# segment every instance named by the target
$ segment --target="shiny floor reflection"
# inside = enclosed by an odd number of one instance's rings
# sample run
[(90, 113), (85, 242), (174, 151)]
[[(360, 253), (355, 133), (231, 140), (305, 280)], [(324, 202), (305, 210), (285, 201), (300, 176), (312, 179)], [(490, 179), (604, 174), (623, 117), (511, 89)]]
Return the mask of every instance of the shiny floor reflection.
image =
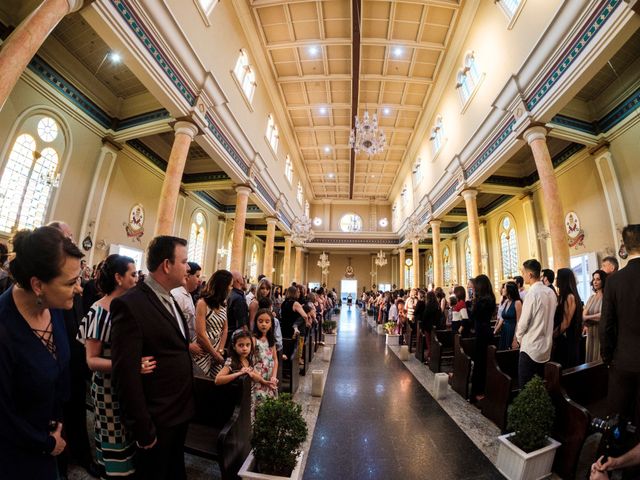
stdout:
[(331, 366), (324, 391), (324, 395), (303, 479), (341, 480), (354, 479), (462, 479), (471, 480), (503, 478), (490, 462), (450, 418), (393, 353), (385, 351), (384, 338), (368, 331), (365, 320), (356, 308), (349, 309), (343, 308), (339, 322), (338, 343), (334, 350)]

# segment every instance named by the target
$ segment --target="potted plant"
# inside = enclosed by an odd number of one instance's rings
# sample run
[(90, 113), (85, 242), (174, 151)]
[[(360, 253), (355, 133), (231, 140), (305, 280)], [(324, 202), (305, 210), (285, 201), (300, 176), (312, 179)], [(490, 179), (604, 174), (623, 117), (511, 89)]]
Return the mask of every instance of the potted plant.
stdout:
[(324, 334), (324, 340), (326, 345), (336, 345), (336, 333), (334, 333), (338, 323), (334, 320), (326, 320), (322, 323)]
[(297, 480), (300, 475), (301, 461), (303, 453), (300, 446), (307, 440), (308, 431), (307, 426), (302, 414), (302, 407), (294, 402), (289, 394), (281, 394), (279, 398), (266, 398), (256, 409), (251, 442), (252, 450), (242, 466), (238, 474), (244, 480), (288, 479)]
[(386, 333), (386, 344), (390, 346), (399, 346), (399, 339), (400, 335), (396, 333), (397, 324), (393, 322), (388, 322), (384, 324), (384, 329)]
[(537, 375), (527, 383), (508, 409), (508, 421), (507, 429), (512, 432), (499, 437), (500, 442), (497, 463), (497, 469), (510, 480), (529, 480), (545, 478), (550, 475), (556, 450), (561, 444), (548, 436), (553, 425), (554, 417), (554, 408), (548, 393), (541, 378)]

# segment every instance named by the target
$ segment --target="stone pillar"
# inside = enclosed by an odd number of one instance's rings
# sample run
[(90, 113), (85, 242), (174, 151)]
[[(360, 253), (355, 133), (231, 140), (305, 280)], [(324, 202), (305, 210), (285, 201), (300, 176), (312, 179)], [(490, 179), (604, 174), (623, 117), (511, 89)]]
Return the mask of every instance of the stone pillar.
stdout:
[(489, 248), (487, 230), (487, 221), (483, 221), (479, 223), (480, 239), (480, 243), (481, 265), (480, 272), (490, 276), (490, 271), (488, 249)]
[(532, 196), (530, 193), (522, 198), (522, 204), (526, 227), (527, 243), (528, 250), (524, 255), (519, 258), (522, 261), (529, 258), (541, 259), (539, 252), (538, 244), (536, 223)]
[(0, 111), (18, 80), (33, 57), (52, 31), (62, 19), (66, 15), (81, 9), (84, 0), (44, 0), (29, 16), (22, 21), (0, 47)]
[(267, 235), (266, 239), (264, 261), (263, 274), (273, 281), (274, 249), (275, 238), (275, 234), (277, 219), (273, 217), (269, 217), (266, 219), (267, 223)]
[[(223, 257), (220, 252), (220, 250), (225, 248), (224, 241), (224, 237), (226, 230), (226, 217), (218, 217), (218, 225), (216, 247), (215, 256), (216, 262), (215, 260), (216, 269), (218, 270), (224, 268), (223, 261)], [(227, 252), (227, 255), (230, 255), (230, 252)]]
[(237, 194), (234, 225), (231, 255), (231, 271), (235, 271), (243, 273), (243, 245), (246, 215), (249, 195), (251, 192), (251, 188), (247, 186), (241, 185), (236, 187)]
[(285, 241), (284, 257), (283, 262), (283, 290), (287, 288), (291, 285), (291, 275), (290, 271), (291, 263), (291, 254), (292, 240), (290, 235), (285, 235), (284, 239)]
[(175, 137), (167, 167), (160, 195), (157, 218), (154, 236), (163, 235), (172, 235), (177, 203), (179, 194), (182, 177), (189, 150), (190, 145), (198, 130), (197, 126), (191, 122), (183, 121), (177, 121), (174, 127), (175, 131)]
[(482, 258), (480, 238), (479, 220), (476, 196), (477, 198), (477, 190), (465, 190), (461, 193), (465, 201), (468, 223), (469, 235), (471, 254), (471, 258), (472, 276), (475, 277), (482, 273), (482, 266), (481, 262)]
[(433, 287), (443, 286), (443, 278), (442, 255), (440, 241), (440, 232), (441, 220), (432, 220), (430, 223), (432, 231), (433, 259)]
[(545, 203), (545, 207), (551, 240), (554, 269), (565, 268), (570, 268), (570, 253), (567, 241), (564, 220), (564, 213), (558, 185), (548, 148), (546, 142), (546, 129), (542, 127), (532, 127), (524, 132), (524, 138), (529, 144), (533, 154)]
[(419, 288), (420, 284), (420, 278), (419, 273), (420, 269), (419, 246), (419, 240), (415, 238), (412, 242), (412, 250), (413, 272), (413, 288)]
[(404, 277), (405, 262), (405, 250), (402, 246), (399, 250), (399, 274), (398, 289), (404, 289), (405, 287), (404, 282), (405, 276)]
[[(89, 265), (93, 265), (93, 263), (102, 211), (110, 179), (117, 155), (121, 147), (107, 140), (103, 140), (103, 145), (100, 150), (98, 160), (86, 202), (78, 243), (81, 244), (88, 234), (92, 239), (93, 246), (90, 250), (87, 261)], [(139, 264), (136, 268), (143, 268)]]
[(295, 257), (294, 272), (294, 276), (293, 280), (297, 283), (303, 283), (303, 245), (295, 245)]
[(451, 283), (454, 285), (460, 285), (460, 271), (459, 269), (460, 263), (458, 260), (458, 245), (456, 237), (452, 237), (450, 241), (451, 246), (450, 251), (451, 249), (450, 263), (451, 261)]

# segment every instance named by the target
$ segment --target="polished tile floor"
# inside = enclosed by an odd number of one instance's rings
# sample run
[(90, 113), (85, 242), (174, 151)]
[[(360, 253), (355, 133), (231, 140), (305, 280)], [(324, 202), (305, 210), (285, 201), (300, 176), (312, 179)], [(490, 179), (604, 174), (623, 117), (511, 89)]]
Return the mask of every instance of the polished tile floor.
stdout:
[(492, 464), (444, 411), (392, 352), (386, 350), (383, 337), (370, 333), (358, 309), (342, 308), (339, 324), (338, 343), (335, 347), (303, 479), (341, 479), (430, 479), (445, 480), (498, 479), (503, 478)]

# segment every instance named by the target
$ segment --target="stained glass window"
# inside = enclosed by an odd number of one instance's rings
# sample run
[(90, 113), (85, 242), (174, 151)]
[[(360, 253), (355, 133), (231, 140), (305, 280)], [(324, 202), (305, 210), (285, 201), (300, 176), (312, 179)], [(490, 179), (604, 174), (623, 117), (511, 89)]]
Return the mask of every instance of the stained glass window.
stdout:
[(468, 279), (473, 277), (472, 260), (469, 237), (468, 239), (468, 236), (465, 242), (465, 261), (466, 275)]
[(449, 248), (445, 247), (443, 251), (443, 259), (444, 281), (444, 286), (450, 285), (451, 279), (451, 268), (450, 255)]
[(204, 214), (200, 211), (197, 211), (194, 216), (191, 225), (188, 246), (188, 260), (199, 264), (202, 266), (204, 259), (204, 251), (206, 228), (206, 223)]
[(505, 216), (502, 220), (500, 226), (500, 239), (502, 262), (502, 269), (503, 279), (511, 278), (519, 274), (519, 261), (517, 245), (517, 236), (516, 231), (509, 216)]
[(10, 151), (0, 179), (0, 231), (8, 233), (17, 228), (36, 228), (43, 224), (53, 189), (58, 183), (58, 170), (60, 154), (65, 149), (65, 140), (56, 121), (48, 116), (37, 115), (26, 120)]

